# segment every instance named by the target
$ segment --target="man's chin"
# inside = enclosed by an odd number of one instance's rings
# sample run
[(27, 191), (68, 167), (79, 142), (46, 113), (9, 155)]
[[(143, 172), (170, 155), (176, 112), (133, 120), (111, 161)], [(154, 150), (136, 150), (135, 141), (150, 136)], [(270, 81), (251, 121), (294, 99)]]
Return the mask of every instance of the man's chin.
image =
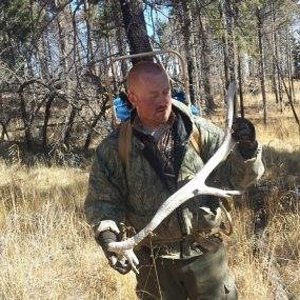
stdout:
[(160, 120), (161, 123), (164, 123), (168, 121), (170, 117), (170, 113), (165, 111), (161, 112), (158, 112), (155, 117), (156, 117), (157, 120)]
[(168, 115), (164, 115), (159, 117), (157, 115), (156, 120), (159, 125), (160, 124), (164, 124), (168, 122), (169, 118), (169, 117)]
[(166, 124), (169, 120), (170, 116), (170, 113), (162, 112), (158, 112), (150, 119), (149, 119), (154, 126), (154, 123), (156, 127), (159, 126)]

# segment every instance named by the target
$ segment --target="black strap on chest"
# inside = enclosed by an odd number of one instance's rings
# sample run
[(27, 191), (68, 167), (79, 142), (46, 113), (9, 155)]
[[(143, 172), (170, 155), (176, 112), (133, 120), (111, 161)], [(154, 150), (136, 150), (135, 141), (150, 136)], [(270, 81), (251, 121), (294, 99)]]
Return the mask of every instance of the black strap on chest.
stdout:
[[(187, 140), (187, 136), (186, 131), (184, 127), (183, 121), (179, 117), (174, 123), (171, 132), (173, 141), (174, 141), (172, 152), (173, 156), (172, 163), (173, 161), (173, 177), (167, 176), (165, 171), (162, 166), (164, 165), (163, 159), (152, 137), (145, 135), (139, 131), (133, 130), (133, 134), (143, 143), (144, 147), (142, 153), (156, 173), (159, 177), (161, 181), (170, 192), (173, 193), (177, 190), (177, 180), (183, 159), (186, 150)], [(184, 240), (187, 235), (186, 227), (183, 218), (182, 212), (180, 207), (176, 209), (176, 214), (179, 226), (183, 240), (180, 244), (180, 252), (182, 257), (186, 255), (186, 249)]]
[(174, 178), (169, 177), (171, 176), (166, 176), (165, 171), (162, 166), (163, 166), (163, 159), (160, 154), (154, 141), (153, 137), (144, 134), (138, 131), (133, 129), (133, 134), (142, 142), (144, 146), (142, 150), (142, 154), (147, 161), (154, 170), (160, 179), (161, 181), (170, 192), (174, 192), (175, 184)]

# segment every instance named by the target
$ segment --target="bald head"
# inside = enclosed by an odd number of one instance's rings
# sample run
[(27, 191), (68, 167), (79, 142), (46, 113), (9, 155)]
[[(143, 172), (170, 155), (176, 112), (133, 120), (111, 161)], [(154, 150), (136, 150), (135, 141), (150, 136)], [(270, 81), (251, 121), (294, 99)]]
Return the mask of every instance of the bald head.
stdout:
[(160, 64), (149, 61), (141, 61), (133, 66), (131, 70), (129, 72), (127, 78), (127, 87), (128, 91), (130, 91), (134, 90), (138, 81), (144, 77), (148, 75), (148, 76), (155, 75), (160, 75), (166, 79), (169, 80), (166, 72), (162, 66)]
[(147, 61), (143, 61), (133, 66), (128, 75), (127, 80), (128, 99), (136, 110), (140, 120), (145, 127), (153, 129), (167, 122), (171, 113), (171, 100), (169, 79), (163, 67), (159, 64)]

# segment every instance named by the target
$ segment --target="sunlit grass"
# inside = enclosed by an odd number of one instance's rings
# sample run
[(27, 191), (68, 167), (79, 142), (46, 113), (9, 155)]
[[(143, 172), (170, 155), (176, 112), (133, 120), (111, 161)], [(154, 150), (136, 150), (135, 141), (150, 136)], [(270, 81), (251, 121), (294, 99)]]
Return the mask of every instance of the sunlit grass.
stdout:
[(1, 198), (0, 209), (0, 299), (120, 299), (134, 297), (134, 292), (128, 286), (134, 287), (133, 276), (122, 277), (109, 269), (106, 265), (103, 255), (91, 236), (88, 226), (83, 219), (82, 206), (86, 191), (88, 173), (77, 169), (39, 166), (29, 169), (18, 166), (8, 167), (2, 162), (0, 166), (0, 194)]

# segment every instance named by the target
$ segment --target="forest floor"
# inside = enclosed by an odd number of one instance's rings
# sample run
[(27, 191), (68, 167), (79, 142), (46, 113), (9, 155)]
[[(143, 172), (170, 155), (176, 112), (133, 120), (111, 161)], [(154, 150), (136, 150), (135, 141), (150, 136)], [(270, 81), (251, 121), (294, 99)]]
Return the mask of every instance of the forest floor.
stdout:
[[(42, 164), (29, 167), (16, 162), (9, 166), (4, 160), (0, 161), (0, 299), (137, 299), (134, 292), (135, 278), (132, 272), (125, 276), (120, 275), (109, 267), (101, 250), (95, 243), (89, 228), (84, 219), (82, 207), (86, 193), (89, 168), (60, 167), (54, 166), (48, 167)], [(236, 279), (241, 299), (251, 300), (255, 299), (260, 300), (275, 299), (281, 293), (287, 294), (290, 299), (300, 299), (300, 198), (298, 189), (300, 185), (300, 138), (298, 126), (289, 107), (284, 105), (284, 112), (280, 113), (275, 104), (268, 107), (268, 122), (264, 126), (262, 111), (257, 108), (258, 98), (247, 95), (244, 102), (252, 104), (246, 107), (246, 116), (256, 124), (258, 140), (263, 144), (266, 171), (261, 183), (236, 200), (232, 213), (234, 222), (234, 234), (225, 240), (228, 246), (229, 263)], [(254, 203), (262, 199), (265, 206), (261, 211), (266, 217), (266, 229), (255, 232), (257, 222)], [(252, 254), (257, 245), (262, 246), (256, 256)], [(213, 117), (214, 121), (221, 123), (220, 118)], [(300, 110), (298, 98), (297, 111), (299, 115)]]

